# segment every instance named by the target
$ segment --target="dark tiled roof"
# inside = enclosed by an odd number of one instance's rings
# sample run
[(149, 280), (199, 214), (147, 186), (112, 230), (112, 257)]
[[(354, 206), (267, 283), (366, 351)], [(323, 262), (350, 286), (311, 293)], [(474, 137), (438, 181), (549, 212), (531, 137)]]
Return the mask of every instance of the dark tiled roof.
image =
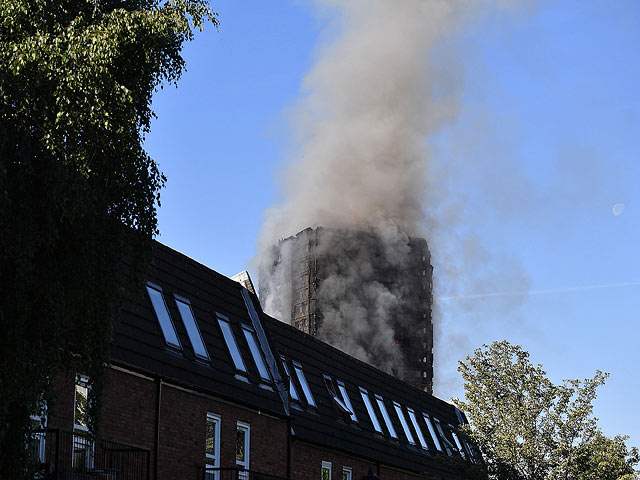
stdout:
[[(241, 328), (241, 324), (252, 325), (242, 294), (242, 285), (161, 244), (156, 243), (153, 264), (147, 280), (161, 287), (174, 325), (182, 347), (181, 353), (167, 346), (151, 303), (146, 293), (138, 298), (126, 301), (121, 314), (121, 322), (116, 331), (115, 344), (112, 349), (110, 360), (151, 374), (249, 406), (266, 410), (276, 414), (285, 415), (285, 407), (275, 388), (271, 391), (260, 386), (260, 378)], [(174, 299), (174, 294), (188, 298), (212, 362), (197, 360)], [(248, 383), (235, 378), (236, 371), (216, 318), (216, 313), (220, 313), (229, 318), (240, 350), (248, 370)]]
[[(253, 301), (272, 352), (276, 359), (276, 377), (286, 378), (279, 358), (280, 354), (301, 364), (318, 408), (309, 408), (304, 401), (296, 408), (283, 402), (275, 382), (271, 390), (260, 387), (260, 377), (240, 325), (253, 323), (245, 302), (242, 285), (157, 242), (154, 261), (147, 280), (161, 288), (183, 351), (168, 348), (148, 295), (125, 301), (111, 356), (112, 362), (241, 404), (285, 417), (290, 411), (294, 439), (338, 449), (363, 458), (408, 470), (429, 471), (445, 478), (460, 479), (434, 458), (436, 449), (422, 417), (422, 412), (439, 419), (443, 426), (460, 424), (455, 407), (350, 356), (262, 312), (257, 298), (245, 290), (244, 296)], [(197, 359), (174, 300), (174, 294), (188, 299), (211, 360), (207, 363)], [(359, 420), (355, 423), (340, 419), (322, 375), (344, 382), (351, 403)], [(239, 380), (216, 317), (216, 312), (228, 317), (247, 369), (248, 382)], [(428, 453), (421, 449), (410, 419), (406, 417), (417, 445), (409, 445), (393, 404), (394, 400), (401, 405), (406, 416), (406, 408), (414, 409), (429, 449)], [(380, 435), (375, 432), (360, 393), (359, 386), (368, 391), (384, 433)], [(382, 396), (398, 439), (391, 439), (375, 399), (376, 394)], [(300, 384), (295, 380), (300, 397), (304, 398)], [(290, 362), (290, 373), (295, 376)]]
[[(272, 342), (281, 355), (301, 363), (317, 404), (317, 409), (307, 407), (304, 401), (302, 409), (290, 408), (295, 438), (313, 443), (331, 446), (371, 460), (412, 470), (438, 472), (446, 478), (460, 478), (453, 475), (433, 457), (437, 451), (422, 417), (422, 412), (439, 419), (443, 426), (450, 424), (455, 426), (460, 423), (455, 407), (404, 382), (348, 355), (333, 347), (297, 329), (263, 314), (263, 321), (269, 328)], [(326, 374), (336, 380), (343, 381), (359, 422), (346, 423), (340, 417), (322, 377)], [(379, 421), (384, 433), (381, 435), (375, 432), (358, 387), (363, 387), (368, 391)], [(407, 406), (415, 411), (425, 439), (428, 443), (429, 453), (422, 450), (406, 410)], [(399, 440), (391, 439), (375, 399), (374, 394), (381, 395)], [(394, 406), (394, 401), (401, 405), (416, 445), (409, 445)]]

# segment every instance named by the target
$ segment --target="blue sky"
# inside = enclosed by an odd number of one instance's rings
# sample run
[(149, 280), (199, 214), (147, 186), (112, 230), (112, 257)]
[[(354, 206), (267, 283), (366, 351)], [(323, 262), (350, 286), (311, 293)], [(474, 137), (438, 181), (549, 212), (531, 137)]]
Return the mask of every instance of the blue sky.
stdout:
[[(442, 245), (433, 245), (436, 282), (456, 282), (452, 289), (442, 288), (438, 301), (436, 376), (441, 378), (441, 396), (461, 395), (455, 363), (483, 343), (504, 339), (523, 345), (554, 379), (591, 377), (597, 368), (612, 373), (594, 405), (605, 434), (631, 434), (630, 444), (640, 445), (640, 419), (634, 406), (640, 403), (640, 387), (637, 376), (640, 299), (640, 198), (637, 187), (640, 175), (640, 5), (636, 0), (580, 1), (559, 0), (539, 3), (537, 7), (515, 11), (492, 10), (444, 40), (429, 60), (451, 71), (459, 91), (458, 114), (424, 140), (444, 170), (447, 196), (442, 202), (457, 220)], [(207, 29), (183, 50), (188, 69), (177, 88), (166, 87), (154, 96), (155, 119), (145, 145), (168, 178), (159, 213), (160, 241), (229, 276), (250, 267), (266, 209), (279, 200), (279, 184), (291, 144), (287, 113), (300, 97), (301, 82), (317, 58), (318, 46), (335, 36), (327, 15), (317, 16), (313, 6), (305, 1), (273, 2), (218, 0), (212, 5), (220, 14), (221, 30)], [(613, 215), (614, 204), (624, 204), (622, 215)], [(444, 273), (454, 263), (458, 273), (453, 277)], [(473, 261), (465, 262), (471, 248)]]

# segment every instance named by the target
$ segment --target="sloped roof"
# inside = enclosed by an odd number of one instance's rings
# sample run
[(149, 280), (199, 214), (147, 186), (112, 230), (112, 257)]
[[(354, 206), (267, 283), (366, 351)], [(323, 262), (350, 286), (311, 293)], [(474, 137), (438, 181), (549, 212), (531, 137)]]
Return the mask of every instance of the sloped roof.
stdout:
[[(129, 298), (124, 304), (111, 353), (111, 361), (154, 375), (255, 408), (259, 408), (285, 416), (285, 407), (274, 385), (272, 390), (261, 387), (260, 377), (243, 334), (241, 324), (253, 325), (242, 294), (242, 285), (200, 264), (180, 253), (156, 242), (153, 265), (148, 274), (148, 281), (162, 288), (163, 295), (182, 347), (182, 352), (169, 348), (166, 343), (151, 303), (146, 293), (138, 298)], [(203, 340), (210, 357), (210, 362), (200, 361), (195, 355), (185, 327), (177, 308), (173, 295), (178, 295), (189, 300)], [(228, 317), (240, 351), (246, 365), (248, 382), (236, 379), (236, 371), (216, 318), (216, 312)]]
[[(460, 479), (435, 459), (436, 448), (422, 416), (424, 412), (433, 418), (438, 418), (444, 427), (460, 424), (460, 413), (451, 405), (342, 352), (337, 349), (267, 315), (261, 310), (258, 299), (241, 285), (182, 254), (156, 242), (154, 261), (147, 280), (160, 287), (182, 347), (181, 351), (168, 347), (149, 297), (129, 298), (124, 304), (111, 355), (111, 361), (145, 373), (253, 408), (258, 408), (282, 417), (291, 416), (294, 439), (338, 449), (363, 458), (414, 471), (429, 471), (451, 479)], [(318, 408), (308, 407), (306, 402), (289, 404), (285, 391), (288, 385), (279, 355), (300, 363)], [(268, 344), (261, 346), (267, 357), (272, 353), (271, 373), (275, 380), (270, 388), (264, 388), (242, 329), (243, 324), (253, 326)], [(188, 299), (211, 361), (206, 363), (196, 357), (173, 295)], [(341, 420), (322, 375), (343, 381), (358, 421), (352, 422)], [(215, 314), (221, 314), (228, 318), (248, 371), (245, 380), (239, 379)], [(360, 392), (359, 387), (367, 389), (384, 433), (375, 433)], [(391, 439), (375, 400), (375, 394), (382, 396), (398, 439)], [(400, 403), (417, 445), (409, 445), (394, 406), (393, 401)], [(421, 449), (414, 428), (407, 416), (407, 408), (414, 409), (429, 451)], [(292, 374), (301, 396), (301, 386)]]
[[(461, 424), (454, 406), (348, 355), (337, 349), (297, 329), (263, 314), (263, 322), (268, 325), (272, 342), (280, 354), (301, 364), (317, 405), (317, 409), (308, 406), (302, 401), (302, 409), (290, 408), (295, 438), (313, 443), (327, 445), (382, 463), (418, 471), (428, 471), (440, 473), (444, 478), (458, 478), (434, 458), (437, 450), (424, 422), (422, 414), (427, 413), (430, 417), (439, 419), (443, 426)], [(344, 422), (336, 411), (331, 396), (324, 382), (323, 374), (344, 382), (349, 398), (357, 417), (358, 422)], [(379, 435), (374, 429), (360, 392), (360, 386), (367, 390), (384, 433)], [(414, 429), (407, 414), (407, 407), (414, 410), (430, 451), (421, 449)], [(391, 438), (375, 399), (376, 394), (382, 397), (398, 439)], [(409, 444), (394, 407), (394, 401), (400, 404), (416, 444), (415, 446)]]

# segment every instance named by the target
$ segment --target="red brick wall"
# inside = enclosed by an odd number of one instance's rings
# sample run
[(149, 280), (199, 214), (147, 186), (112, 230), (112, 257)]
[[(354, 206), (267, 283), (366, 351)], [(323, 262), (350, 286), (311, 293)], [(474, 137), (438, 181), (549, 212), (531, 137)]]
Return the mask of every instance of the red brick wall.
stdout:
[(207, 411), (221, 416), (221, 428), (220, 467), (235, 467), (236, 421), (250, 423), (250, 469), (264, 473), (286, 477), (287, 453), (287, 424), (285, 420), (277, 419), (235, 406), (203, 397), (164, 385), (162, 396), (159, 477), (164, 479), (185, 478), (185, 472), (195, 472), (195, 466), (203, 466), (205, 462), (205, 432)]
[[(220, 401), (192, 392), (182, 390), (163, 383), (160, 416), (160, 444), (158, 470), (158, 479), (195, 478), (196, 466), (205, 466), (205, 432), (207, 411), (221, 416), (220, 462), (222, 467), (235, 467), (236, 421), (250, 423), (250, 469), (264, 473), (286, 477), (288, 432), (286, 420), (275, 418)], [(155, 429), (157, 397), (157, 382), (115, 369), (107, 369), (101, 414), (100, 437), (107, 440), (148, 449), (151, 453), (151, 475), (153, 479), (155, 460)], [(74, 397), (74, 378), (58, 378), (56, 382), (56, 405), (49, 418), (49, 427), (68, 431), (73, 431)]]
[[(342, 480), (343, 466), (351, 467), (353, 473), (352, 480), (359, 480), (368, 473), (369, 467), (372, 467), (374, 473), (377, 473), (376, 466), (374, 462), (368, 462), (337, 452), (303, 443), (294, 442), (292, 446), (292, 469), (291, 480), (316, 480), (321, 478), (321, 473), (322, 461), (332, 462), (332, 480)], [(420, 478), (420, 476), (397, 471), (380, 466), (380, 476), (381, 480), (415, 480)]]

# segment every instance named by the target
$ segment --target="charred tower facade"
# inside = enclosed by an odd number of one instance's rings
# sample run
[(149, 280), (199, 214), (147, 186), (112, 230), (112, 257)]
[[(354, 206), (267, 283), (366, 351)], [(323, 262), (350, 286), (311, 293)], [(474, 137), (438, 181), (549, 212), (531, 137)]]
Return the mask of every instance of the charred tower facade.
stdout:
[(371, 232), (318, 227), (305, 229), (294, 236), (283, 239), (274, 246), (268, 262), (262, 264), (259, 274), (260, 300), (265, 311), (305, 332), (331, 344), (351, 355), (395, 375), (418, 388), (432, 394), (433, 380), (432, 269), (427, 241), (422, 238), (403, 236), (387, 236)]

